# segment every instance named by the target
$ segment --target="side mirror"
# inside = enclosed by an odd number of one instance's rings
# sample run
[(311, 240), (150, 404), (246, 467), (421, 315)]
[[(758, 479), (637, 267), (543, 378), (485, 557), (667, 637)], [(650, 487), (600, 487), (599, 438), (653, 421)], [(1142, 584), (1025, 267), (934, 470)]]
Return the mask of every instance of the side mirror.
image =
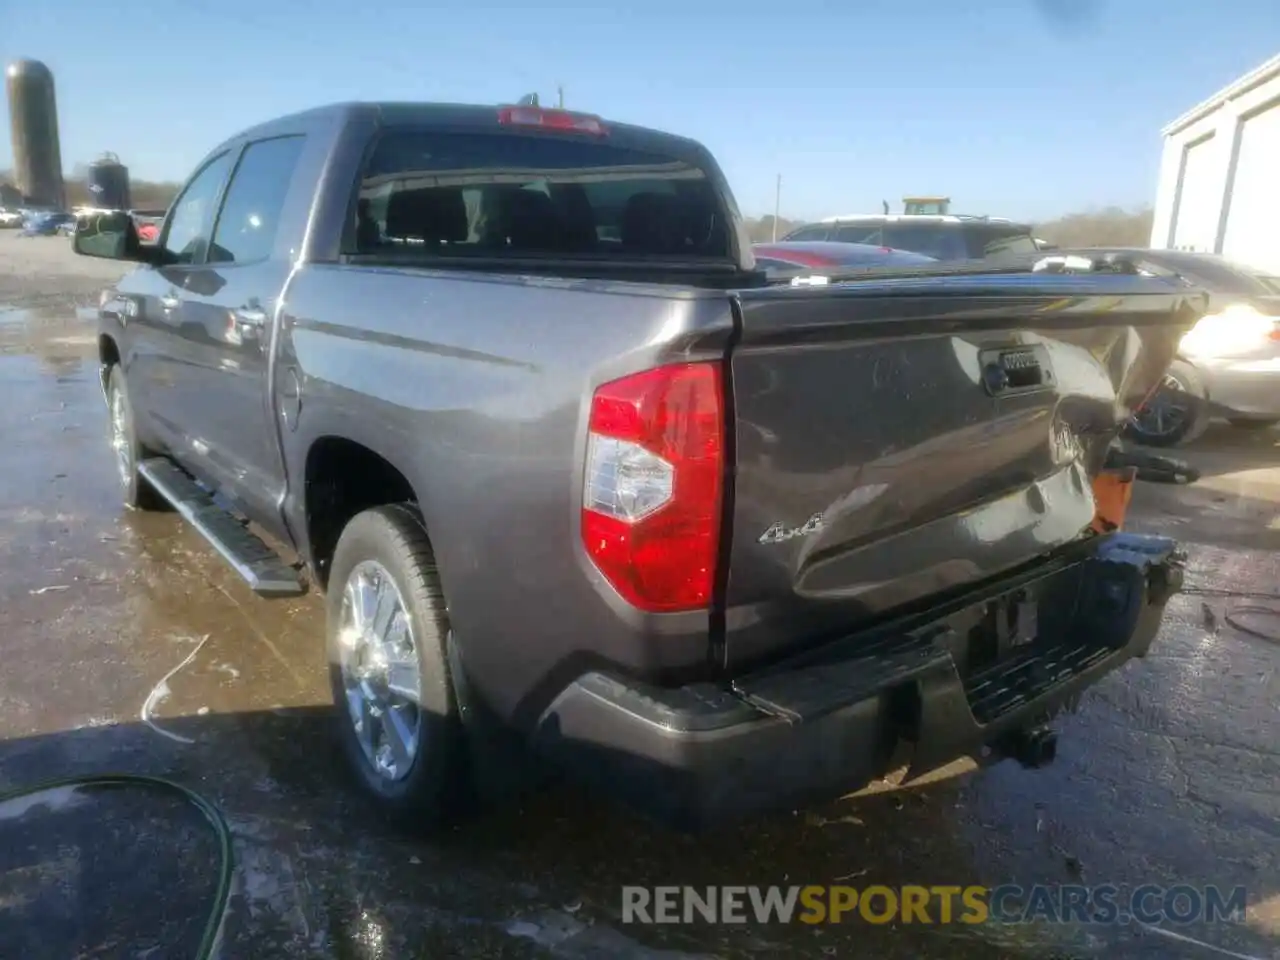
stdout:
[(127, 213), (119, 211), (83, 216), (77, 222), (73, 239), (74, 253), (90, 257), (126, 261), (147, 262), (151, 259), (143, 248), (133, 218)]

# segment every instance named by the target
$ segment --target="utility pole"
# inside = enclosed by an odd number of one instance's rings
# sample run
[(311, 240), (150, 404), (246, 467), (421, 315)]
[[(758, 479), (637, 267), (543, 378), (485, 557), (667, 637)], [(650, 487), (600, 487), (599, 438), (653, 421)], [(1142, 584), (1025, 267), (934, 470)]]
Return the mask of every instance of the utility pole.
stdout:
[(558, 99), (558, 109), (564, 109), (564, 89), (563, 85), (557, 85)]
[(777, 174), (775, 192), (775, 207), (772, 225), (772, 241), (777, 242), (778, 222), (780, 211), (780, 198), (782, 178), (781, 173)]

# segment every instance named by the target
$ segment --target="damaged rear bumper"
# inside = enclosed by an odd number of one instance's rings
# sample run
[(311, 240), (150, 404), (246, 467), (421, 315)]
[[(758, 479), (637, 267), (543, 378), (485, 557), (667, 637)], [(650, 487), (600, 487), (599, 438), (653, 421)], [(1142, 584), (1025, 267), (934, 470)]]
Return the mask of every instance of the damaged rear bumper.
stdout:
[[(1133, 658), (1145, 655), (1159, 629), (1167, 599), (1182, 588), (1182, 559), (1173, 540), (1122, 533), (1099, 538), (1086, 556), (1044, 564), (895, 623), (832, 641), (800, 656), (721, 685), (700, 684), (674, 689), (650, 687), (601, 672), (586, 673), (567, 686), (542, 715), (535, 733), (536, 746), (577, 777), (670, 824), (694, 828), (725, 819), (832, 799), (862, 787), (907, 762), (909, 779), (1042, 725), (1095, 681)], [(975, 656), (983, 624), (1032, 598), (1036, 627), (1014, 647), (984, 661)]]

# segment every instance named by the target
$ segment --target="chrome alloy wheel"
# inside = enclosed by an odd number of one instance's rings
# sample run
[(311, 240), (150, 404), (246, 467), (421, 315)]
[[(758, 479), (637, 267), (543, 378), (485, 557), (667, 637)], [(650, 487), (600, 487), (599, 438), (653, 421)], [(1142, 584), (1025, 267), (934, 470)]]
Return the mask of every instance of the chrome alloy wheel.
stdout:
[(345, 584), (338, 631), (339, 659), (349, 718), (368, 763), (380, 777), (396, 782), (408, 775), (420, 750), (422, 730), (420, 702), (420, 665), (412, 627), (404, 599), (387, 569), (375, 560), (366, 560), (356, 565)]
[(132, 455), (128, 435), (126, 406), (123, 391), (116, 387), (111, 391), (109, 409), (111, 432), (110, 442), (115, 454), (119, 476), (122, 486), (128, 488), (133, 472)]

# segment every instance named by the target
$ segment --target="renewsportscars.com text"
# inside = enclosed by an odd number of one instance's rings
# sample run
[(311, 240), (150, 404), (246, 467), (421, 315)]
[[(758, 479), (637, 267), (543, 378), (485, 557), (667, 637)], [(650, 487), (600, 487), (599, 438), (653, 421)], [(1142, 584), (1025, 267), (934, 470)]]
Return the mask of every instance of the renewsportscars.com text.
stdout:
[(962, 886), (948, 885), (867, 886), (789, 886), (655, 887), (627, 886), (622, 889), (622, 921), (637, 924), (721, 923), (791, 923), (822, 924), (847, 922), (940, 924), (1035, 923), (1145, 924), (1215, 922), (1239, 923), (1245, 921), (1246, 888), (1142, 885), (1128, 889), (1113, 885)]

